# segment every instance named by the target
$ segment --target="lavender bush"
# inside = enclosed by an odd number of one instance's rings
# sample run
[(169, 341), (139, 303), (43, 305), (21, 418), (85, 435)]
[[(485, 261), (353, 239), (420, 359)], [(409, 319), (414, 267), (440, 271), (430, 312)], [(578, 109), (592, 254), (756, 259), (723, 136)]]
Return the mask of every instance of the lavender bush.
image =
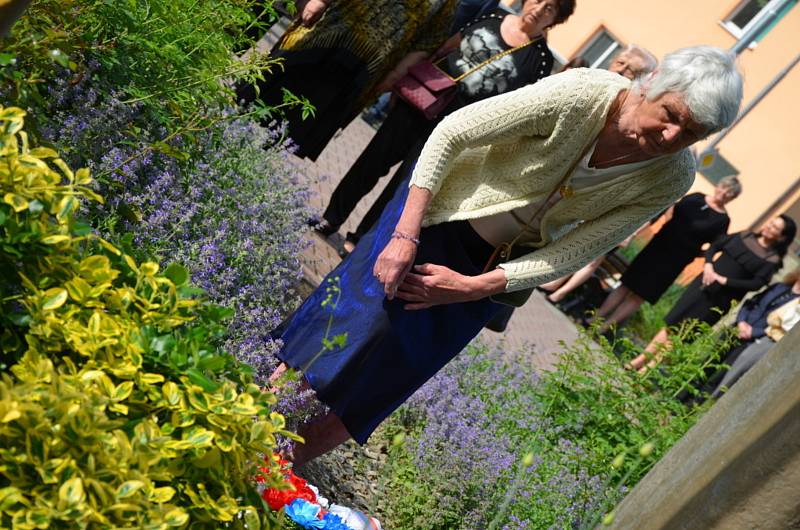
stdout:
[[(695, 407), (675, 399), (691, 388), (691, 380), (718, 363), (719, 353), (728, 347), (729, 340), (706, 325), (691, 326), (675, 335), (668, 359), (658, 369), (642, 374), (624, 369), (614, 352), (626, 359), (642, 353), (640, 348), (625, 338), (613, 344), (589, 331), (562, 352), (554, 369), (537, 376), (530, 367), (529, 354), (494, 351), (474, 343), (416, 393), (384, 429), (390, 449), (380, 508), (390, 527), (424, 529), (591, 529), (686, 431), (711, 404)], [(404, 444), (390, 443), (400, 435), (407, 436)]]
[(306, 216), (306, 192), (301, 188), (287, 159), (290, 146), (280, 126), (267, 130), (247, 118), (237, 118), (221, 113), (211, 113), (187, 136), (169, 136), (161, 126), (150, 126), (147, 106), (122, 103), (116, 95), (87, 76), (77, 82), (65, 76), (55, 81), (49, 92), (49, 120), (42, 128), (42, 137), (60, 148), (74, 166), (88, 165), (100, 183), (101, 191), (109, 200), (101, 211), (90, 212), (106, 236), (126, 242), (136, 253), (156, 258), (165, 266), (175, 261), (188, 267), (194, 284), (204, 289), (214, 301), (236, 310), (225, 345), (226, 350), (255, 369), (257, 381), (262, 382), (274, 366), (274, 346), (267, 334), (296, 300), (294, 289), (300, 278), (298, 255), (302, 247), (301, 233)]
[[(571, 528), (579, 526), (586, 514), (594, 513), (608, 496), (604, 477), (590, 473), (587, 453), (579, 445), (557, 436), (561, 428), (535, 412), (542, 408), (535, 391), (539, 381), (521, 357), (514, 359), (507, 354), (474, 344), (418, 391), (391, 421), (386, 431), (388, 435), (407, 433), (406, 443), (391, 449), (381, 509), (389, 527), (424, 529), (487, 529), (505, 500), (510, 500), (507, 514), (503, 515), (501, 529)], [(533, 457), (523, 464), (526, 452), (533, 452)]]

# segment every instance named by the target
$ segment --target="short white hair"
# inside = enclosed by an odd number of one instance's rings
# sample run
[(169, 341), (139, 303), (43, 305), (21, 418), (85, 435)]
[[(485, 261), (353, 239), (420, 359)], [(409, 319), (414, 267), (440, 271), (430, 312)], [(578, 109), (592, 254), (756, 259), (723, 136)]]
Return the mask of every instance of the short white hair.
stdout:
[(737, 116), (743, 95), (743, 82), (742, 77), (735, 64), (735, 54), (721, 49), (709, 46), (697, 46), (678, 50), (669, 54), (664, 57), (659, 68), (643, 83), (645, 87), (645, 96), (650, 102), (667, 92), (675, 92), (682, 96), (693, 118), (697, 123), (706, 127), (708, 134), (721, 130), (731, 124)]
[(642, 59), (642, 68), (636, 72), (636, 76), (644, 75), (654, 71), (658, 65), (658, 60), (653, 54), (644, 48), (634, 44), (630, 44), (619, 54), (626, 53), (635, 55)]
[(740, 180), (735, 176), (729, 176), (721, 179), (716, 185), (723, 188), (734, 198), (738, 197), (742, 191), (742, 186)]

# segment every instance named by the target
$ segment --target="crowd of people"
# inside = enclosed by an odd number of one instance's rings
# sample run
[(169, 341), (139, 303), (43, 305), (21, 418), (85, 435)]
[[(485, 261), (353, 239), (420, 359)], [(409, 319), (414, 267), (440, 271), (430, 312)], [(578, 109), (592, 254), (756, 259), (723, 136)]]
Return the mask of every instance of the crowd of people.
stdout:
[[(317, 115), (304, 121), (295, 110), (286, 115), (298, 155), (315, 160), (334, 135), (383, 94), (390, 107), (375, 135), (335, 189), (321, 218), (309, 222), (324, 238), (337, 232), (362, 198), (399, 162), (379, 199), (348, 238), (342, 261), (328, 278), (339, 281), (337, 302), (331, 307), (327, 280), (272, 334), (282, 341), (281, 365), (271, 379), (277, 384), (288, 366), (302, 371), (305, 385), (312, 388), (330, 412), (299, 428), (306, 444), (298, 445), (292, 457), (299, 466), (351, 438), (363, 444), (378, 425), (486, 326), (502, 330), (513, 308), (522, 305), (535, 287), (546, 289), (556, 302), (594, 273), (605, 255), (662, 214), (667, 223), (630, 266), (596, 314), (604, 327), (622, 323), (645, 301), (656, 302), (688, 263), (705, 250), (706, 266), (666, 318), (670, 326), (691, 318), (713, 323), (736, 300), (769, 284), (797, 231), (789, 216), (775, 217), (758, 232), (727, 233), (730, 221), (725, 206), (743, 191), (735, 177), (721, 181), (711, 195), (686, 194), (695, 178), (695, 163), (689, 146), (728, 126), (737, 116), (742, 97), (742, 79), (731, 53), (704, 45), (668, 53), (661, 61), (639, 45), (626, 46), (604, 70), (590, 67), (578, 56), (557, 70), (547, 42), (547, 31), (567, 21), (576, 9), (575, 0), (310, 0), (298, 2), (298, 15), (271, 51), (284, 65), (261, 82), (236, 88), (241, 103), (280, 104), (284, 88), (309, 98)], [(737, 325), (742, 344), (727, 355), (732, 367), (726, 374), (709, 374), (715, 396), (729, 386), (799, 319), (800, 270), (744, 305)], [(666, 329), (630, 367), (644, 370), (668, 351)], [(326, 338), (345, 333), (346, 343), (320, 349)]]

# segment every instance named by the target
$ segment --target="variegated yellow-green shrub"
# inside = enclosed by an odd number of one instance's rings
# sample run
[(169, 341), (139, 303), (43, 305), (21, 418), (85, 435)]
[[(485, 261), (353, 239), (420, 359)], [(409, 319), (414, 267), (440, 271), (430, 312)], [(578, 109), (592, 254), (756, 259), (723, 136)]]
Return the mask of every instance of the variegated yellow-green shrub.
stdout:
[[(82, 200), (102, 200), (91, 190), (88, 170), (71, 171), (52, 149), (28, 149), (22, 109), (0, 107), (0, 308), (2, 377), (0, 381), (0, 528), (196, 528), (200, 529), (277, 527), (251, 483), (262, 454), (274, 451), (276, 434), (294, 436), (285, 431), (283, 417), (270, 411), (275, 398), (249, 382), (248, 370), (214, 347), (228, 312), (201, 300), (197, 291), (188, 286), (186, 272), (176, 265), (160, 273), (157, 263), (137, 263), (114, 246), (91, 234), (73, 215)], [(276, 465), (265, 478), (268, 485), (280, 486), (283, 480)]]

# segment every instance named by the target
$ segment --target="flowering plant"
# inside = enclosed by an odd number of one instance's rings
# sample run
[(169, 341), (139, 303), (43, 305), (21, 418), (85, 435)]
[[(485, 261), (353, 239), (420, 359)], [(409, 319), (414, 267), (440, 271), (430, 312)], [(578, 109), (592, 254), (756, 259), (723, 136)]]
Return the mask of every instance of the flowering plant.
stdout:
[[(291, 464), (285, 460), (275, 456), (272, 458), (279, 463), (282, 474), (290, 488), (280, 489), (272, 487), (264, 489), (262, 493), (263, 498), (271, 509), (276, 511), (292, 503), (297, 499), (301, 499), (312, 503), (319, 504), (317, 495), (311, 488), (305, 480), (295, 475), (291, 468)], [(260, 473), (256, 478), (257, 484), (263, 484), (263, 479)], [(261, 467), (260, 472), (268, 471), (269, 467)], [(327, 500), (323, 499), (323, 504), (327, 505)]]
[[(381, 530), (381, 525), (377, 520), (352, 509), (334, 504), (330, 504), (328, 500), (320, 495), (316, 487), (296, 475), (293, 471), (289, 462), (275, 454), (265, 460), (279, 465), (288, 488), (264, 487), (264, 480), (260, 473), (255, 478), (257, 485), (262, 488), (261, 495), (271, 510), (276, 511), (283, 509), (286, 516), (297, 526), (304, 529), (337, 530)], [(270, 467), (261, 467), (260, 472), (268, 472)]]

